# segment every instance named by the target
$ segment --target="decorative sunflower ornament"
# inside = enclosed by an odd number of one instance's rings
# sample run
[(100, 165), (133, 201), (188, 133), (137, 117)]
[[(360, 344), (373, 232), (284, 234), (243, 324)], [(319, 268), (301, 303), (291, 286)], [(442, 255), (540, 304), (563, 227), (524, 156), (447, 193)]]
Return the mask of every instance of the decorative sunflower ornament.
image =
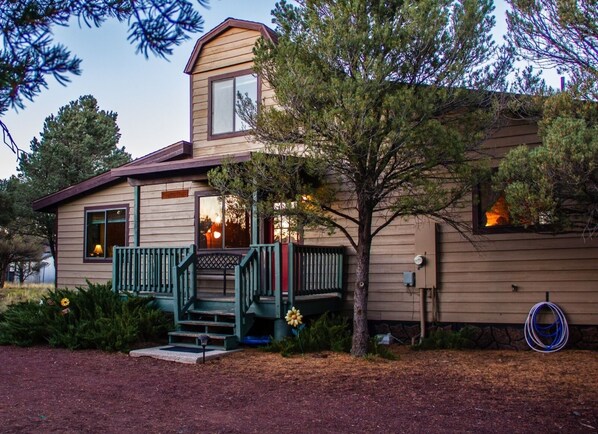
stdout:
[(303, 318), (299, 310), (294, 307), (287, 312), (287, 313), (285, 317), (286, 322), (293, 327), (297, 327), (302, 324), (302, 318)]

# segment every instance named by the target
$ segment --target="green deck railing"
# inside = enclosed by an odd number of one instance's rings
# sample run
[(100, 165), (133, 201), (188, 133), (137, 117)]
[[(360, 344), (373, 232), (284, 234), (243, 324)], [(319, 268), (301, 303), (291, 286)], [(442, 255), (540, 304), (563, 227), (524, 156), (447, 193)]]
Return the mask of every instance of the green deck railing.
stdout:
[(177, 325), (181, 319), (183, 319), (185, 314), (194, 304), (197, 297), (196, 257), (195, 245), (192, 245), (187, 255), (178, 263), (172, 265), (171, 274), (174, 280), (173, 291), (174, 304), (173, 308), (174, 312), (174, 321)]
[(283, 250), (280, 243), (252, 245), (248, 253), (242, 261), (235, 269), (235, 300), (237, 331), (240, 340), (243, 336), (243, 321), (252, 304), (258, 301), (261, 296), (274, 297), (274, 301), (276, 318), (283, 318), (287, 308), (294, 305), (296, 296), (338, 293), (342, 295), (344, 290), (343, 275), (344, 247), (340, 246), (329, 247), (325, 246), (310, 246), (291, 243), (287, 248), (288, 259), (286, 273), (283, 273)]
[(235, 267), (235, 305), (236, 333), (238, 338), (242, 339), (246, 331), (246, 316), (253, 303), (259, 300), (260, 296), (275, 296), (275, 304), (276, 314), (279, 319), (283, 309), (282, 298), (281, 247), (280, 243), (252, 245), (249, 251), (239, 265)]
[[(174, 288), (175, 280), (173, 272), (173, 266), (178, 264), (192, 253), (195, 255), (195, 245), (185, 247), (173, 247), (169, 248), (149, 247), (114, 247), (112, 288), (116, 292), (146, 292), (167, 295), (172, 295)], [(186, 271), (188, 280), (191, 275), (195, 276), (195, 269)]]
[[(239, 265), (235, 267), (235, 296), (236, 332), (240, 340), (244, 336), (250, 323), (246, 320), (252, 305), (262, 297), (274, 298), (275, 318), (283, 318), (287, 308), (294, 305), (297, 296), (338, 293), (342, 295), (344, 290), (343, 277), (344, 248), (290, 244), (284, 248), (280, 243), (253, 245)], [(173, 297), (173, 310), (177, 322), (194, 303), (197, 297), (196, 254), (195, 244), (188, 247), (167, 248), (149, 247), (115, 247), (113, 261), (113, 288), (115, 292), (145, 292)]]
[(293, 305), (295, 296), (335, 293), (344, 293), (343, 277), (344, 246), (319, 246), (303, 245), (291, 243), (288, 247), (288, 294), (289, 304)]

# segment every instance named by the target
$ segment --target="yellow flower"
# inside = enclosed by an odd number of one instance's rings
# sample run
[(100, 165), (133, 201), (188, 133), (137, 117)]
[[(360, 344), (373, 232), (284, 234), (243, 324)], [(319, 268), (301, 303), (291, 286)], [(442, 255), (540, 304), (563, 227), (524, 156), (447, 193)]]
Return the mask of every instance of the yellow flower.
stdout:
[(302, 316), (299, 310), (294, 307), (292, 309), (288, 311), (285, 317), (286, 322), (293, 327), (296, 327), (302, 324)]
[(66, 307), (69, 306), (70, 302), (68, 298), (67, 299), (66, 297), (61, 299), (60, 304), (62, 307)]

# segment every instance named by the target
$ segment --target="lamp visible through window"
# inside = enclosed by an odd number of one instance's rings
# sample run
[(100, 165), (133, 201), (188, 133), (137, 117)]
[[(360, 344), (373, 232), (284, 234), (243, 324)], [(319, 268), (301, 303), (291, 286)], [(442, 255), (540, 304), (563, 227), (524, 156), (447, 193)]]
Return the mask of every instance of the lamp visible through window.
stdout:
[(99, 256), (103, 256), (103, 249), (101, 245), (100, 244), (96, 244), (93, 251), (94, 255)]

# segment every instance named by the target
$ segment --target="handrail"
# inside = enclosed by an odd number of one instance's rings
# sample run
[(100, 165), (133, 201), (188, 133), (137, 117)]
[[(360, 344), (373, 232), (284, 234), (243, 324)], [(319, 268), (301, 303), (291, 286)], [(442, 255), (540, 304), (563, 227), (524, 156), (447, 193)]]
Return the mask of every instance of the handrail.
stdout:
[(282, 297), (281, 247), (280, 243), (268, 244), (252, 245), (249, 251), (239, 265), (235, 267), (235, 299), (236, 333), (238, 338), (242, 339), (246, 331), (246, 316), (253, 303), (258, 300), (260, 296), (275, 296), (275, 301), (277, 316), (281, 318), (284, 307)]
[(196, 277), (196, 256), (195, 245), (191, 245), (189, 254), (185, 258), (177, 264), (173, 264), (171, 273), (174, 278), (173, 293), (174, 309), (174, 321), (177, 325), (181, 319), (189, 308), (193, 306), (197, 296)]
[(195, 249), (194, 245), (185, 247), (115, 247), (113, 258), (113, 274), (112, 283), (114, 292), (149, 292), (162, 295), (171, 295), (173, 291), (174, 281), (172, 273), (172, 266), (179, 263)]

